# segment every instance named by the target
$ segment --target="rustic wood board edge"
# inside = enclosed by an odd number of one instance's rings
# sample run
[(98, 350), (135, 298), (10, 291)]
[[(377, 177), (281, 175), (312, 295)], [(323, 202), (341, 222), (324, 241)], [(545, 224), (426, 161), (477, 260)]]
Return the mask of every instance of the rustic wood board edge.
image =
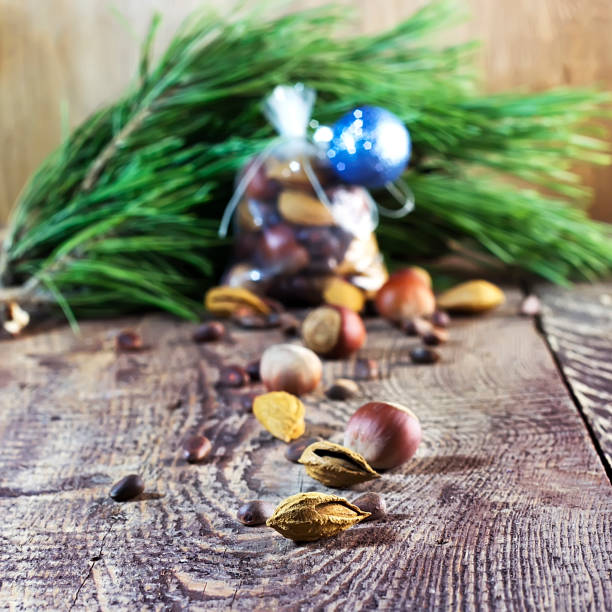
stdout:
[(540, 326), (567, 386), (586, 425), (609, 478), (612, 484), (612, 282), (593, 285), (581, 284), (570, 290), (544, 284), (538, 288), (543, 307), (540, 317)]

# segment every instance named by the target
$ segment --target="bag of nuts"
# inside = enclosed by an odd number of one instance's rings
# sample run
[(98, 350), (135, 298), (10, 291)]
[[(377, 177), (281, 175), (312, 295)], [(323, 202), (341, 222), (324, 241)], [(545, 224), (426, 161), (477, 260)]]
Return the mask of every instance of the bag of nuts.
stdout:
[(387, 274), (374, 232), (377, 220), (377, 207), (366, 188), (341, 182), (329, 166), (325, 150), (307, 138), (307, 130), (315, 97), (314, 91), (299, 84), (295, 86), (278, 86), (264, 102), (264, 113), (280, 134), (264, 152), (249, 161), (238, 176), (236, 190), (225, 212), (220, 232), (224, 236), (233, 215), (235, 235), (234, 258), (222, 281), (225, 285), (244, 287), (261, 295), (267, 295), (288, 303), (334, 303), (361, 310), (366, 298), (372, 296), (386, 280)]

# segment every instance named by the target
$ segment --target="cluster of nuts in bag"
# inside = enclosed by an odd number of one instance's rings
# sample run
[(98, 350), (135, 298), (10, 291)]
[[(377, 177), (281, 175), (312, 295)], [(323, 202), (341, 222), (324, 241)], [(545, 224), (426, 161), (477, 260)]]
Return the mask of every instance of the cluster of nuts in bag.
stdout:
[[(261, 163), (248, 183), (235, 215), (235, 262), (226, 273), (223, 284), (245, 287), (259, 294), (265, 294), (287, 303), (322, 303), (326, 295), (339, 291), (349, 292), (356, 303), (374, 294), (386, 280), (387, 275), (375, 237), (372, 213), (374, 204), (368, 191), (362, 187), (340, 183), (314, 151), (304, 151), (294, 156), (281, 149)], [(312, 169), (331, 207), (320, 200), (304, 168)], [(354, 291), (346, 287), (348, 283), (358, 289)], [(254, 167), (252, 161), (243, 173)]]
[(262, 153), (249, 161), (238, 176), (236, 190), (223, 218), (221, 234), (225, 235), (229, 218), (234, 217), (234, 260), (223, 279), (222, 284), (239, 287), (289, 303), (316, 304), (327, 301), (326, 296), (341, 292), (349, 295), (353, 307), (360, 308), (367, 297), (372, 297), (385, 281), (387, 274), (376, 240), (377, 208), (368, 191), (360, 185), (345, 183), (331, 165), (328, 154), (306, 136), (315, 93), (305, 87), (278, 87), (264, 102), (264, 113), (279, 133), (279, 137)]

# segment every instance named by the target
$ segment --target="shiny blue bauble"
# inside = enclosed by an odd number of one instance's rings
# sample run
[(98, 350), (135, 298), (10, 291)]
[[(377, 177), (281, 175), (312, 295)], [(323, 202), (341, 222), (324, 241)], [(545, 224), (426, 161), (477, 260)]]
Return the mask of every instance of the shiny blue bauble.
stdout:
[(402, 174), (409, 160), (411, 151), (411, 142), (409, 132), (399, 118), (392, 113), (380, 107), (360, 106), (340, 118), (332, 128), (333, 135), (329, 143), (327, 154), (331, 166), (340, 179), (346, 183), (357, 184), (372, 188), (383, 186), (387, 183), (396, 179)]

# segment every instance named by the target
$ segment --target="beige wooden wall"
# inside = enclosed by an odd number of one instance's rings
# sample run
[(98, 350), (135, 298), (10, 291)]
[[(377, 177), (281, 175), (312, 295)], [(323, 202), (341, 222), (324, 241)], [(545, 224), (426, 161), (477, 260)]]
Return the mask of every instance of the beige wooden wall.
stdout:
[[(27, 177), (59, 141), (61, 106), (68, 110), (70, 123), (73, 127), (97, 106), (114, 99), (135, 72), (138, 44), (154, 10), (161, 10), (165, 15), (160, 42), (168, 40), (173, 30), (184, 16), (204, 1), (222, 7), (232, 4), (227, 0), (0, 0), (0, 222), (4, 219)], [(485, 86), (490, 92), (513, 88), (537, 90), (560, 84), (583, 85), (600, 84), (612, 90), (612, 0), (460, 0), (472, 13), (472, 20), (453, 34), (457, 38), (478, 37), (484, 42), (481, 58)], [(370, 31), (390, 26), (427, 0), (343, 0), (362, 30)], [(612, 168), (583, 170), (587, 180), (597, 190), (592, 215), (612, 221)], [(297, 8), (321, 4), (326, 0), (295, 0), (288, 5)], [(126, 19), (117, 17), (117, 7)]]

